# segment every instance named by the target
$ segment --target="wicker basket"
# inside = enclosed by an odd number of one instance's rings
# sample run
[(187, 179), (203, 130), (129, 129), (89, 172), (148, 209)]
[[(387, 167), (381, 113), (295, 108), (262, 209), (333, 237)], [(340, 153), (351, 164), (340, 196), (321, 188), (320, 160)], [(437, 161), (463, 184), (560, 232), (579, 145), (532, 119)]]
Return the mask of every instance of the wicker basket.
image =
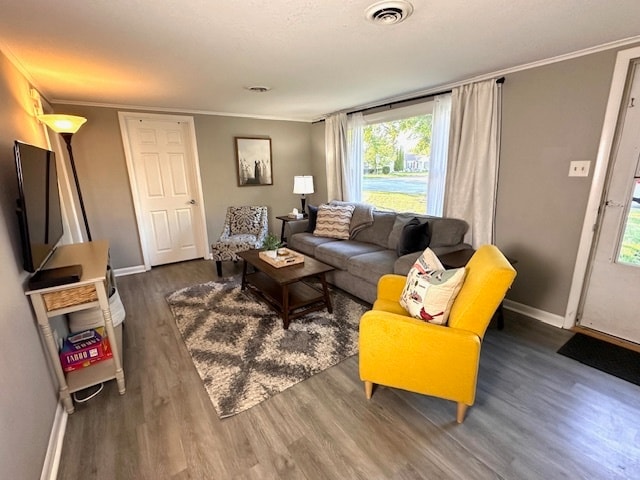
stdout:
[(47, 311), (52, 311), (75, 305), (97, 301), (98, 299), (94, 284), (82, 286), (44, 294), (42, 295)]

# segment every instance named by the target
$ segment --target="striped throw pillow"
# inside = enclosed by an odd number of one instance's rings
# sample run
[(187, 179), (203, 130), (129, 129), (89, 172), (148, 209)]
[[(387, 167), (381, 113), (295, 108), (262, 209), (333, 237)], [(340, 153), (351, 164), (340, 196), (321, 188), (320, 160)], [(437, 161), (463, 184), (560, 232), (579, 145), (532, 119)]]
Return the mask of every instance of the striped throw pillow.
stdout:
[(355, 206), (351, 205), (320, 205), (318, 209), (316, 225), (313, 235), (317, 236), (341, 239), (350, 239), (350, 223)]

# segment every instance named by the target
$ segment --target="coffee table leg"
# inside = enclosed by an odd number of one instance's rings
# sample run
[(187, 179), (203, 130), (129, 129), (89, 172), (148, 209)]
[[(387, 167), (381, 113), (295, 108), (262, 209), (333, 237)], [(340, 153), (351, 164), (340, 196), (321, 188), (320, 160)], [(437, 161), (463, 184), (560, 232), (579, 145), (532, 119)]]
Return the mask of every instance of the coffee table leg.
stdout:
[(332, 313), (333, 311), (331, 300), (329, 293), (328, 286), (325, 278), (325, 274), (323, 272), (320, 276), (320, 280), (323, 288), (324, 297), (325, 305), (326, 303), (328, 313)]
[(286, 330), (289, 326), (289, 292), (288, 285), (286, 284), (282, 286), (282, 308), (283, 328)]

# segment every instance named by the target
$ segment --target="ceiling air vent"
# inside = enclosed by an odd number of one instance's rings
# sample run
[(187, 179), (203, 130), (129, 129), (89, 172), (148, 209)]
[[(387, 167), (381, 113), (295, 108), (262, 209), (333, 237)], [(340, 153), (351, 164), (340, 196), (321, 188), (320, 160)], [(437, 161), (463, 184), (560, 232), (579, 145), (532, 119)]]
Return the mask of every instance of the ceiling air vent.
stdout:
[(409, 2), (402, 0), (397, 1), (383, 1), (375, 3), (368, 7), (365, 11), (365, 17), (371, 22), (380, 25), (390, 25), (400, 23), (413, 13), (413, 7)]

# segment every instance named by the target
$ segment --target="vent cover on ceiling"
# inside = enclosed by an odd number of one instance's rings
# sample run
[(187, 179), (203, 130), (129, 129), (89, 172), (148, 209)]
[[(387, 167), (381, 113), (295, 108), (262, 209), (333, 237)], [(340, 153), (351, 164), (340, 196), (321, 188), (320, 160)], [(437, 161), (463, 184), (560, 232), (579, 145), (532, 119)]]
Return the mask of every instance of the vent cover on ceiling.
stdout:
[(391, 0), (389, 1), (383, 1), (375, 3), (368, 7), (365, 11), (366, 18), (373, 23), (381, 25), (388, 25), (400, 23), (413, 13), (413, 6), (408, 1), (402, 0), (395, 1)]

